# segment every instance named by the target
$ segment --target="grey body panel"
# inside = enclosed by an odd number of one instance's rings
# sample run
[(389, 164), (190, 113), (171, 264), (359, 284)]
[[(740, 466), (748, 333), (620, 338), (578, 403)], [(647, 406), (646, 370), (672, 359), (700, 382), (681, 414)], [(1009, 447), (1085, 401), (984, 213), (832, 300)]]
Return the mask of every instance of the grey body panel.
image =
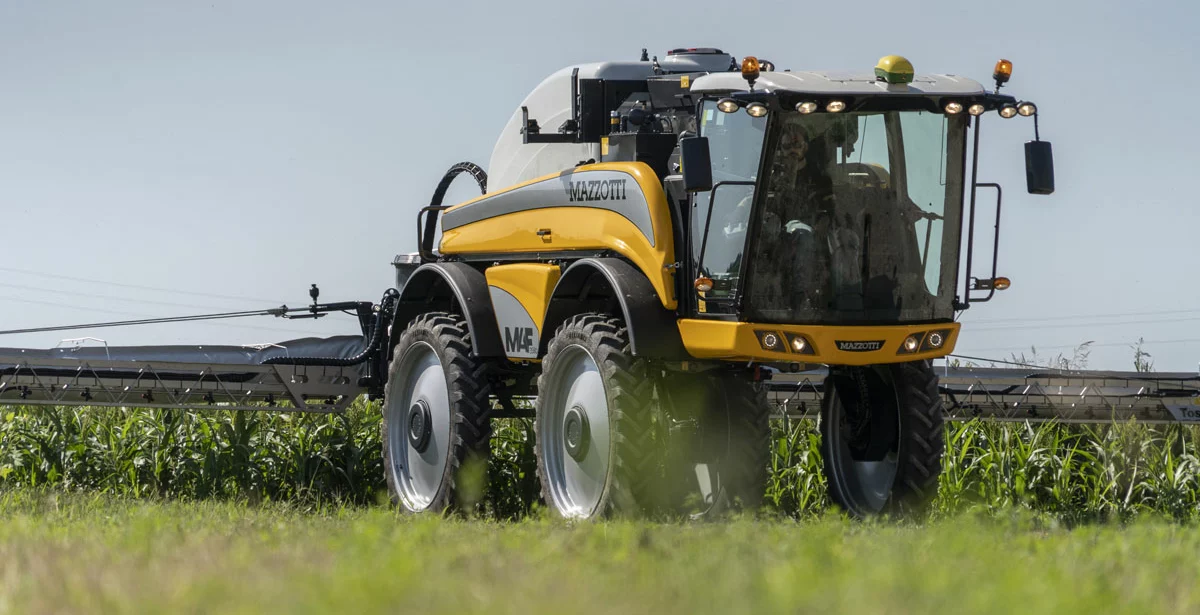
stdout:
[(413, 272), (422, 265), (419, 253), (405, 253), (396, 255), (393, 261), (393, 266), (395, 270), (395, 283), (394, 287), (398, 290), (402, 289)]
[[(756, 90), (806, 92), (825, 95), (832, 94), (861, 95), (896, 94), (923, 95), (983, 95), (985, 91), (982, 85), (971, 79), (950, 75), (916, 75), (911, 84), (888, 84), (878, 81), (872, 73), (801, 72), (763, 72), (755, 83)], [(743, 91), (748, 89), (748, 84), (739, 73), (714, 73), (694, 79), (691, 88), (692, 93)]]
[(639, 185), (629, 173), (609, 170), (566, 171), (560, 175), (507, 191), (487, 196), (469, 204), (446, 211), (441, 218), (443, 231), (451, 230), (465, 225), (516, 212), (557, 207), (586, 207), (604, 209), (620, 214), (634, 224), (654, 247), (655, 237), (648, 202)]
[(510, 358), (524, 358), (537, 359), (540, 339), (537, 327), (532, 317), (514, 296), (505, 290), (495, 286), (488, 286), (497, 323), (504, 341), (505, 355)]
[(666, 73), (671, 74), (684, 73), (729, 71), (734, 69), (734, 60), (732, 56), (726, 53), (675, 53), (667, 56), (660, 60), (660, 67)]

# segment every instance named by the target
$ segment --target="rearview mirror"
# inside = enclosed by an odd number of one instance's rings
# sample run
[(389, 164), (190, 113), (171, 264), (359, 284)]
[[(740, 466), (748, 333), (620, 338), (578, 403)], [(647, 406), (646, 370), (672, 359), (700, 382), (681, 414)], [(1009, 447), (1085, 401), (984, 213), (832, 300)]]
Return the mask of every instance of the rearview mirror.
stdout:
[(708, 191), (712, 189), (712, 171), (708, 141), (706, 137), (687, 137), (680, 140), (680, 154), (684, 187), (687, 192), (691, 193)]
[(1037, 140), (1025, 143), (1026, 172), (1028, 192), (1032, 194), (1047, 195), (1053, 193), (1055, 188), (1052, 148), (1050, 142)]

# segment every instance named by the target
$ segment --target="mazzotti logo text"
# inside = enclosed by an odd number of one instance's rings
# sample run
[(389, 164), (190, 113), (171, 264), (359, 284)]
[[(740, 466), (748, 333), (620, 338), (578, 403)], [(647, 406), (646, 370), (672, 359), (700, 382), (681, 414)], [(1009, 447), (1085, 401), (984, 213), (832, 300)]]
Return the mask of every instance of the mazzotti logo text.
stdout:
[(622, 179), (606, 180), (569, 181), (567, 187), (570, 202), (581, 201), (626, 200), (626, 186), (627, 180)]
[(883, 347), (884, 341), (836, 341), (837, 348), (842, 351), (855, 352), (877, 351)]

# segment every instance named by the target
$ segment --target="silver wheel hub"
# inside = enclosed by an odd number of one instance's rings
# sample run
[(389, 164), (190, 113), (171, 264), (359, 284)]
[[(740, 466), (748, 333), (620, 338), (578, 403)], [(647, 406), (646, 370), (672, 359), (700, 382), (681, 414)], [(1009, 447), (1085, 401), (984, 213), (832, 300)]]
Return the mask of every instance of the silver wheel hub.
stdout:
[(442, 489), (448, 462), (451, 431), (449, 393), (443, 368), (435, 349), (425, 342), (414, 343), (398, 360), (402, 362), (392, 376), (384, 410), (387, 423), (386, 445), (388, 449), (389, 472), (401, 503), (407, 510), (420, 511), (429, 507)]
[(590, 437), (588, 421), (586, 412), (581, 406), (575, 405), (566, 412), (564, 420), (563, 429), (566, 450), (574, 461), (581, 461), (585, 458)]
[(419, 453), (424, 452), (428, 447), (432, 428), (431, 423), (431, 416), (428, 404), (424, 399), (420, 399), (410, 408), (408, 420), (408, 431), (409, 443), (414, 450)]
[(537, 445), (544, 460), (550, 503), (565, 517), (586, 518), (596, 514), (608, 484), (611, 470), (609, 407), (602, 377), (596, 361), (586, 349), (580, 346), (569, 346), (560, 353), (548, 368), (545, 396), (539, 402), (539, 420), (542, 428)]

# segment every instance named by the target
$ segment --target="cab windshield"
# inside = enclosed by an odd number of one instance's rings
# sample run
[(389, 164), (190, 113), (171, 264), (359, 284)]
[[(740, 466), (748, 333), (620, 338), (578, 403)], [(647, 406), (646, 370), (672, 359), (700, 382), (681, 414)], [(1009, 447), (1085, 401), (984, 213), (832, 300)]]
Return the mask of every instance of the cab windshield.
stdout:
[[(714, 289), (706, 298), (705, 312), (734, 312), (732, 298), (743, 292), (743, 317), (751, 321), (826, 324), (858, 324), (944, 320), (952, 318), (962, 204), (966, 118), (923, 111), (889, 111), (869, 113), (774, 113), (763, 156), (754, 158), (755, 171), (742, 182), (731, 177), (723, 187), (719, 156), (731, 136), (706, 130), (713, 156), (715, 189), (708, 194), (714, 208), (700, 272), (714, 279)], [(753, 120), (743, 112), (716, 115), (745, 116), (734, 121)], [(747, 248), (747, 231), (753, 223), (756, 230)], [(760, 131), (748, 131), (760, 144), (764, 143)], [(751, 216), (752, 202), (759, 210)]]

